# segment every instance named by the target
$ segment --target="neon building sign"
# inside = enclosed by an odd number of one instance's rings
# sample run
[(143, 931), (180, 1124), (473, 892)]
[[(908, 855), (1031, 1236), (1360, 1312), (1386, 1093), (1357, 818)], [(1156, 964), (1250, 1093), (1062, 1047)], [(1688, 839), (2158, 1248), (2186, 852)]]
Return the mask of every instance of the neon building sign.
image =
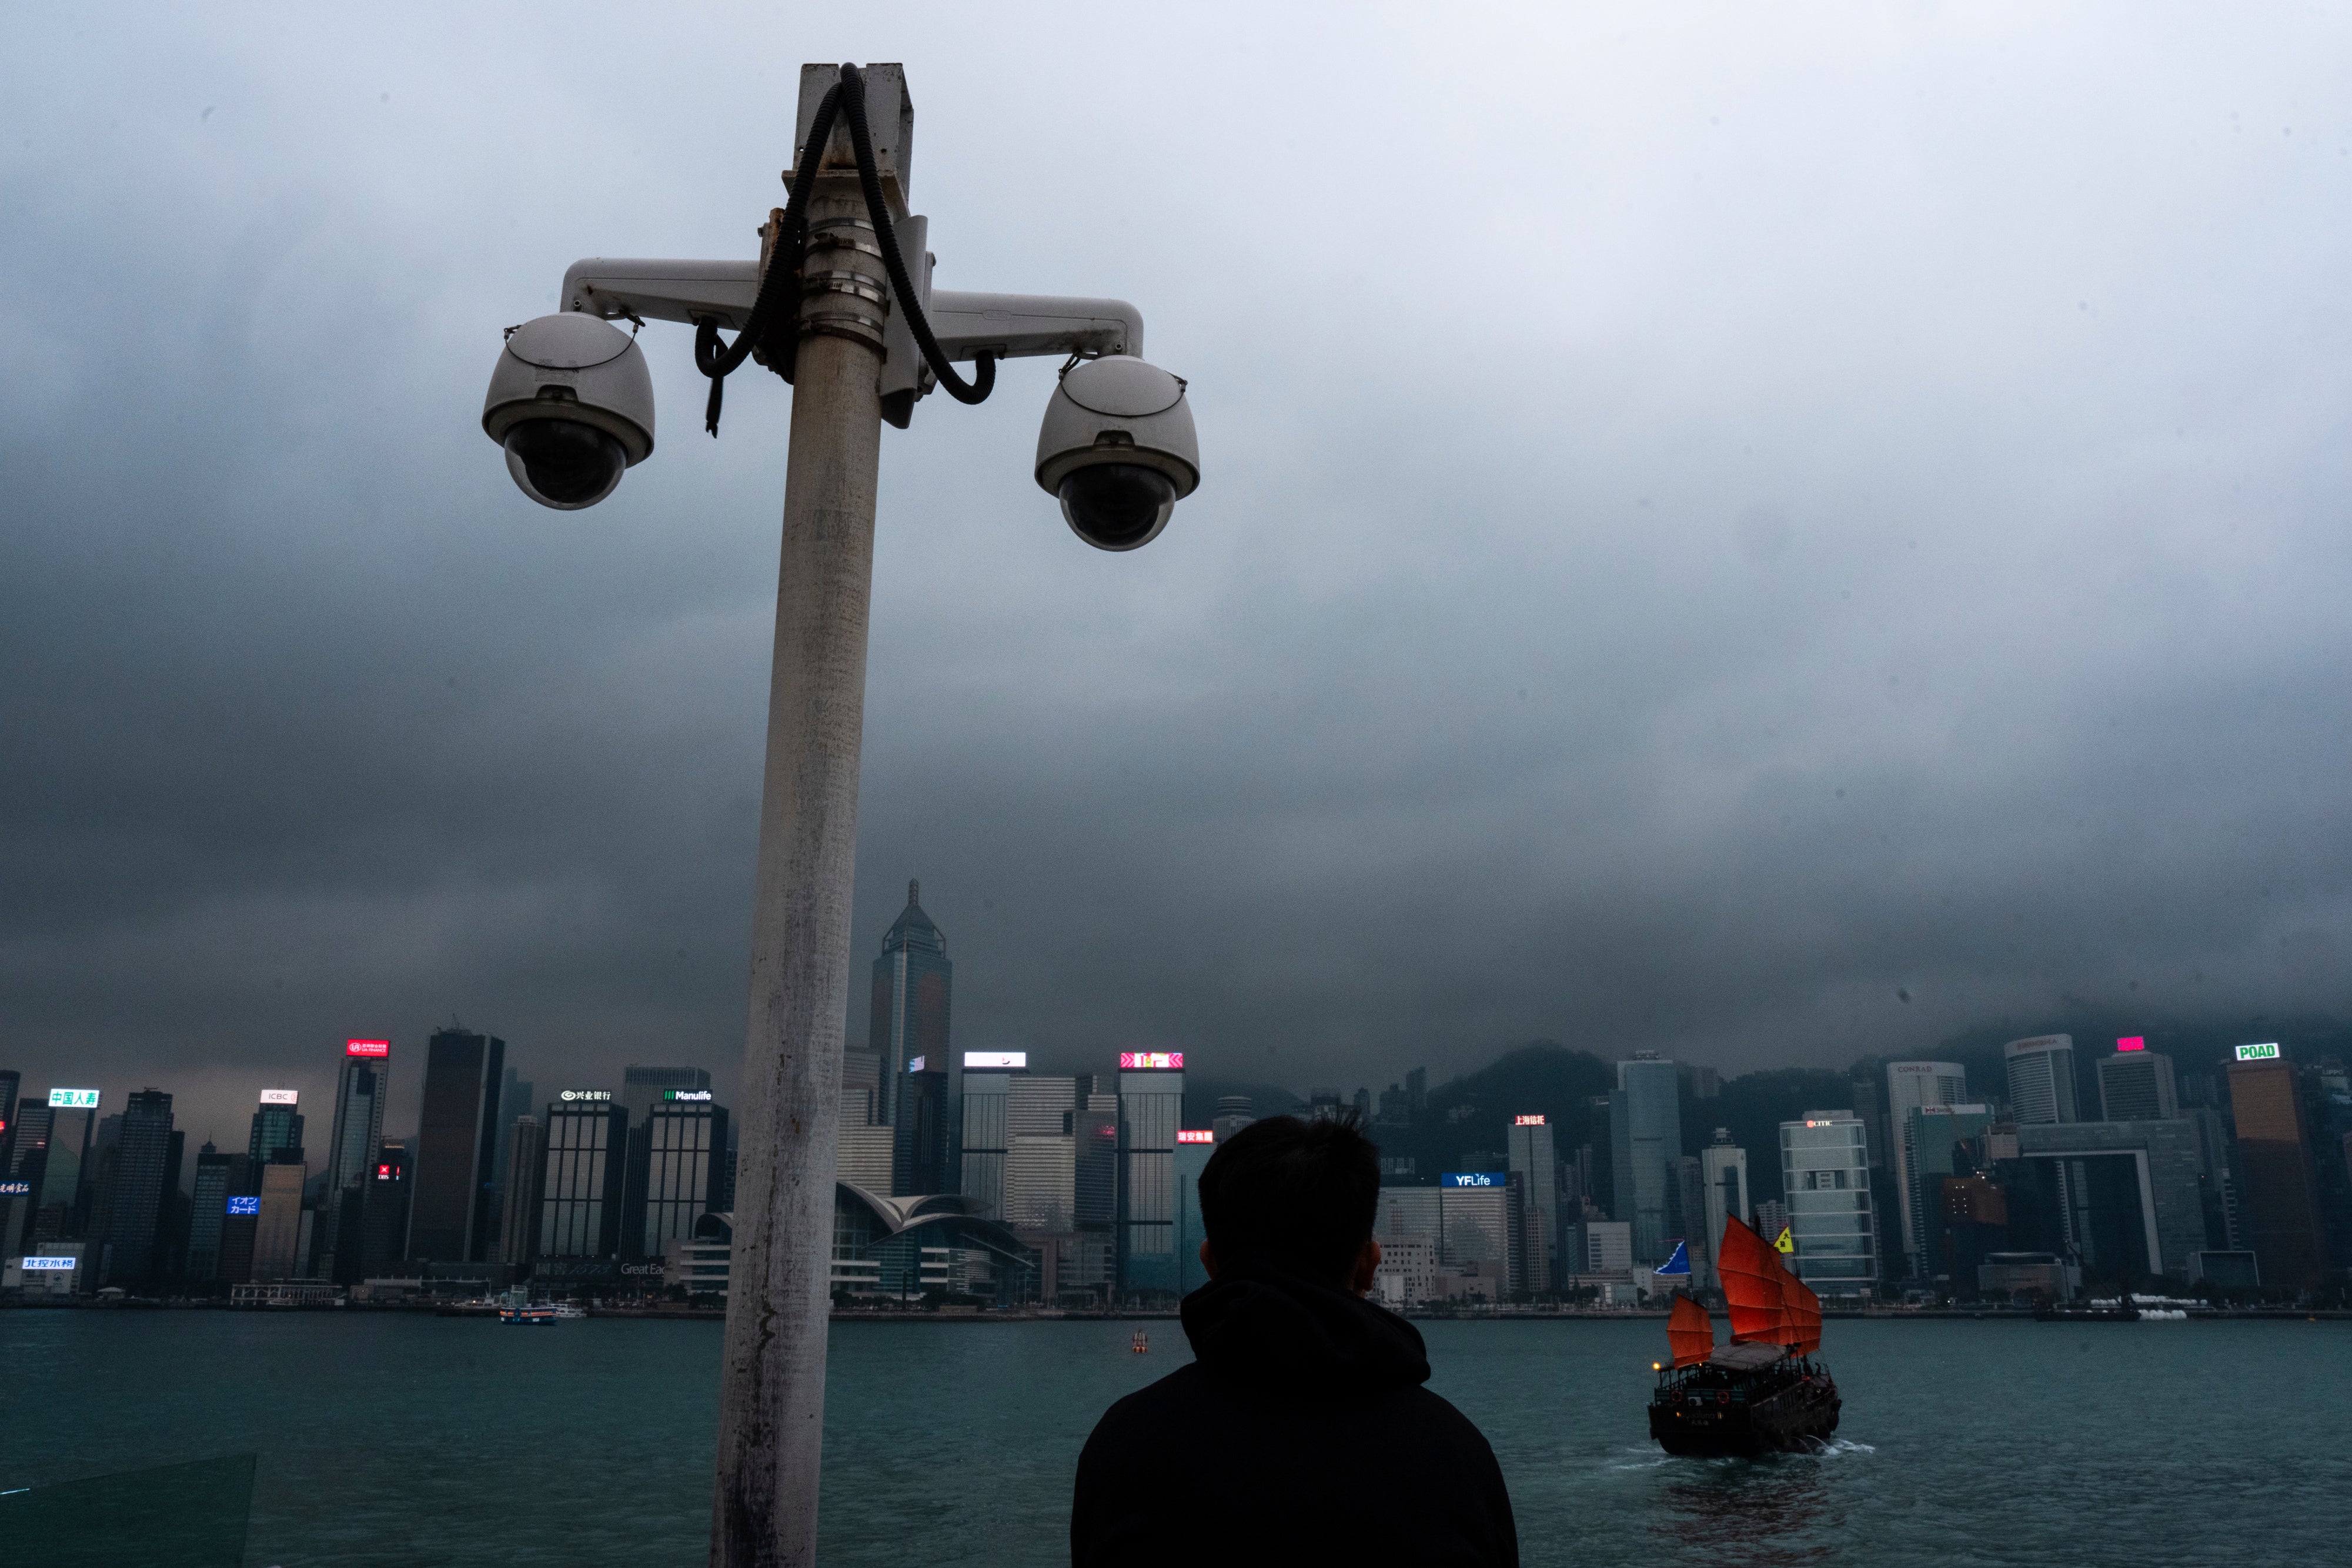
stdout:
[(346, 1050), (347, 1056), (378, 1058), (388, 1057), (390, 1049), (389, 1040), (347, 1040)]
[(1215, 1143), (1215, 1135), (1213, 1130), (1179, 1130), (1176, 1134), (1176, 1140), (1179, 1145), (1207, 1145)]
[(1180, 1052), (1122, 1052), (1119, 1059), (1119, 1067), (1125, 1071), (1171, 1070), (1181, 1071), (1183, 1067), (1183, 1054)]

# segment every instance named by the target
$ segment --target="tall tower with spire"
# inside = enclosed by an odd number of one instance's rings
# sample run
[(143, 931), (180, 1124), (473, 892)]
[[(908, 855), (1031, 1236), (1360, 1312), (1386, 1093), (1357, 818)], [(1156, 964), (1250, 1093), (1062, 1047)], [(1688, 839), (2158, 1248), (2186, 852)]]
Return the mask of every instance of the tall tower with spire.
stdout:
[(919, 1058), (929, 1072), (949, 1071), (950, 1026), (952, 967), (945, 954), (943, 935), (919, 905), (919, 882), (909, 881), (907, 906), (888, 931), (872, 971), (872, 1004), (869, 1048), (879, 1056), (883, 1081), (877, 1106), (880, 1120), (898, 1126), (907, 1076)]

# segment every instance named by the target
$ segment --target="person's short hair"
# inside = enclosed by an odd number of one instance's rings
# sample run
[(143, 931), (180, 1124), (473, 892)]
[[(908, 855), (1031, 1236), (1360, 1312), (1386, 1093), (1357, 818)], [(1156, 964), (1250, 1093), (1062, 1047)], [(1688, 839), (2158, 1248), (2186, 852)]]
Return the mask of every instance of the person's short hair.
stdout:
[(1351, 1108), (1336, 1116), (1307, 1120), (1285, 1115), (1257, 1121), (1220, 1144), (1199, 1176), (1198, 1192), (1203, 1228), (1221, 1267), (1255, 1262), (1344, 1288), (1377, 1218), (1380, 1176), (1377, 1146), (1362, 1134), (1359, 1114)]

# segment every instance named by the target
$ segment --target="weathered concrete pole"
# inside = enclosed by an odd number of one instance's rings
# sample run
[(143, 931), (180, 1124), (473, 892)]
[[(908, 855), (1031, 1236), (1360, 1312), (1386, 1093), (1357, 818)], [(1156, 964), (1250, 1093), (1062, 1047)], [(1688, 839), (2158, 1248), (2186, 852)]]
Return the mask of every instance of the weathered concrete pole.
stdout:
[[(824, 173), (814, 192), (793, 395), (753, 924), (745, 1097), (724, 1347), (710, 1562), (714, 1568), (797, 1568), (815, 1562), (836, 1153), (880, 427), (878, 388), (888, 287), (854, 172)], [(854, 170), (845, 131), (821, 167)]]

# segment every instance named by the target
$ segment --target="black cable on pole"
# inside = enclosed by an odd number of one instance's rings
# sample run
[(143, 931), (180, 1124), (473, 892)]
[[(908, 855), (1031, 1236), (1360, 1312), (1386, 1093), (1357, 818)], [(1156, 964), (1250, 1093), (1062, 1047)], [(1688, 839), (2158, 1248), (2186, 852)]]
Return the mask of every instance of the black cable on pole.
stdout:
[(795, 294), (804, 256), (806, 228), (805, 211), (824, 147), (830, 140), (844, 93), (838, 83), (820, 100), (777, 234), (772, 236), (769, 258), (746, 323), (731, 345), (721, 342), (716, 322), (708, 318), (698, 320), (695, 348), (697, 368), (712, 382), (706, 407), (706, 430), (716, 437), (722, 403), (724, 378), (739, 367), (756, 346), (767, 339), (780, 306), (787, 327), (799, 314)]
[(975, 373), (969, 383), (957, 372), (935, 336), (910, 280), (882, 192), (866, 116), (863, 76), (854, 64), (841, 67), (841, 83), (863, 193), (894, 292), (914, 338), (942, 388), (959, 402), (971, 405), (982, 402), (993, 388), (996, 355), (983, 352), (975, 356)]
[(724, 380), (762, 342), (770, 343), (772, 367), (780, 352), (788, 366), (797, 344), (791, 338), (799, 306), (796, 290), (805, 255), (807, 206), (818, 166), (840, 113), (846, 110), (861, 187), (897, 303), (940, 385), (961, 403), (977, 404), (992, 392), (997, 355), (976, 354), (974, 376), (968, 382), (956, 371), (935, 334), (913, 287), (882, 192), (866, 111), (863, 75), (854, 64), (844, 64), (839, 81), (826, 91), (814, 114), (777, 235), (772, 236), (768, 262), (745, 325), (730, 345), (720, 339), (717, 323), (707, 317), (697, 323), (696, 366), (712, 382), (706, 405), (706, 430), (715, 438), (722, 409)]

